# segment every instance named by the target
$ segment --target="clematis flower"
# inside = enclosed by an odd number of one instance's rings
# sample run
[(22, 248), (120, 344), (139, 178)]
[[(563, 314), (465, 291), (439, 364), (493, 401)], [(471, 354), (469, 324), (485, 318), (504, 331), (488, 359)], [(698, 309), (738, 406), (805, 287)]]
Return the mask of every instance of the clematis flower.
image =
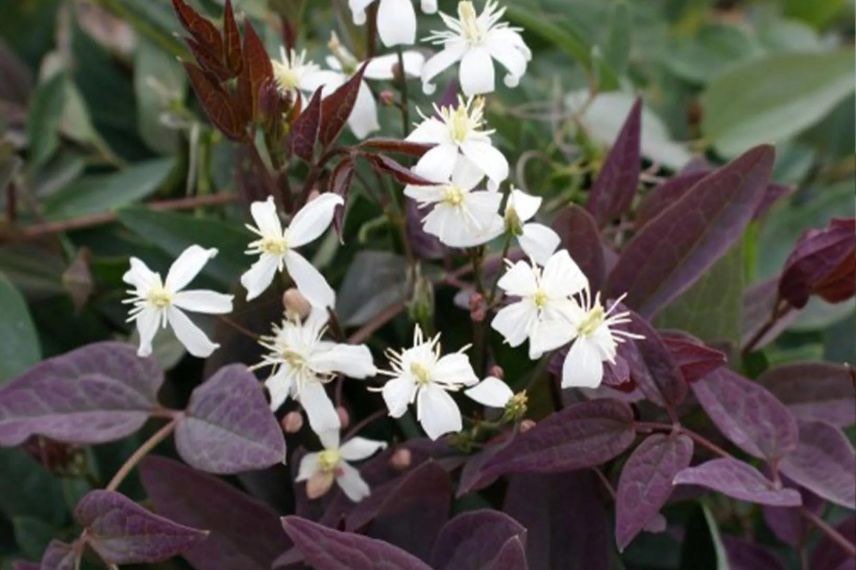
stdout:
[(465, 390), (464, 394), (475, 401), (487, 407), (500, 408), (504, 408), (514, 396), (513, 392), (507, 384), (498, 378), (493, 376), (489, 376), (474, 386)]
[(508, 87), (516, 87), (524, 74), (531, 57), (531, 52), (520, 35), (521, 30), (500, 21), (506, 8), (499, 8), (494, 0), (488, 0), (481, 14), (477, 14), (472, 1), (461, 1), (458, 5), (458, 18), (440, 13), (447, 30), (433, 32), (425, 41), (444, 46), (442, 50), (427, 61), (422, 72), (423, 88), (426, 94), (432, 94), (436, 88), (432, 81), (441, 72), (460, 61), (459, 81), (464, 94), (470, 96), (493, 92), (495, 87), (494, 59), (507, 69), (504, 81)]
[(644, 339), (643, 336), (616, 329), (615, 326), (631, 322), (628, 312), (613, 313), (624, 296), (615, 301), (606, 312), (600, 300), (599, 292), (593, 299), (587, 285), (580, 293), (581, 303), (573, 307), (571, 313), (571, 321), (574, 340), (563, 363), (562, 372), (562, 387), (580, 387), (595, 388), (599, 386), (603, 378), (603, 362), (607, 361), (614, 365), (618, 345), (628, 339)]
[(338, 429), (324, 431), (319, 434), (324, 450), (320, 452), (307, 453), (301, 460), (296, 482), (307, 481), (307, 495), (311, 500), (325, 495), (335, 481), (349, 499), (354, 502), (358, 502), (370, 495), (370, 488), (357, 469), (350, 465), (349, 462), (366, 459), (378, 451), (386, 449), (387, 443), (360, 437), (353, 437), (340, 446), (340, 437)]
[(535, 264), (519, 261), (510, 266), (497, 284), (507, 295), (516, 296), (519, 300), (501, 309), (491, 323), (492, 328), (501, 333), (508, 344), (514, 347), (519, 346), (529, 338), (529, 358), (538, 359), (543, 353), (568, 343), (575, 336), (571, 322), (579, 305), (570, 297), (587, 288), (587, 279), (566, 250), (560, 250), (551, 256), (542, 268)]
[(413, 170), (418, 175), (428, 180), (435, 181), (449, 180), (461, 155), (464, 156), (487, 176), (490, 182), (489, 189), (495, 190), (509, 175), (509, 165), (502, 153), (492, 146), (490, 136), (493, 130), (483, 130), (484, 120), (484, 98), (459, 99), (458, 107), (435, 107), (436, 116), (429, 117), (423, 116), (423, 120), (407, 138), (408, 141), (435, 145), (420, 158)]
[(306, 94), (312, 94), (320, 87), (334, 84), (341, 81), (341, 74), (334, 71), (321, 69), (317, 64), (307, 60), (305, 51), (298, 52), (292, 49), (288, 52), (280, 47), (280, 60), (272, 59), (273, 76), (278, 89), (282, 95), (295, 94), (299, 95), (305, 100)]
[(544, 264), (556, 250), (561, 241), (560, 237), (549, 227), (539, 223), (529, 222), (536, 214), (542, 203), (542, 198), (528, 194), (518, 189), (512, 188), (507, 201), (504, 216), (506, 230), (516, 237), (520, 246), (525, 253), (538, 264)]
[(495, 227), (503, 225), (502, 217), (497, 214), (502, 197), (497, 191), (474, 190), (485, 175), (467, 159), (461, 156), (457, 163), (449, 181), (444, 184), (435, 186), (407, 186), (404, 191), (405, 195), (417, 201), (421, 209), (433, 205), (432, 209), (423, 220), (423, 228), (426, 232), (439, 238), (441, 242), (450, 247), (471, 247), (485, 243), (496, 236)]
[[(378, 5), (376, 22), (378, 34), (384, 45), (388, 47), (413, 44), (416, 39), (416, 14), (411, 0), (380, 0)], [(364, 25), (366, 21), (366, 11), (368, 7), (375, 0), (349, 0), (349, 6), (352, 12), (353, 21), (355, 25)], [(437, 0), (421, 0), (421, 8), (424, 13), (433, 15), (437, 10)]]
[(424, 338), (421, 328), (417, 325), (414, 334), (413, 346), (400, 352), (387, 351), (392, 370), (379, 372), (392, 377), (380, 391), (392, 417), (402, 417), (410, 403), (416, 402), (417, 419), (429, 437), (434, 440), (447, 433), (461, 431), (462, 420), (459, 408), (449, 393), (479, 383), (468, 357), (463, 352), (468, 346), (455, 353), (441, 357), (440, 334), (430, 339)]
[(315, 432), (320, 434), (326, 430), (340, 427), (339, 416), (325, 389), (325, 385), (341, 374), (350, 378), (363, 379), (377, 374), (370, 350), (364, 345), (339, 344), (324, 339), (328, 317), (324, 309), (314, 308), (303, 322), (297, 317), (285, 318), (281, 324), (273, 326), (273, 335), (261, 337), (260, 344), (269, 351), (254, 368), (271, 367), (271, 375), (265, 382), (271, 397), (271, 409), (276, 411), (290, 396), (299, 402), (306, 412), (310, 425)]
[(127, 292), (132, 296), (122, 302), (134, 305), (127, 320), (135, 322), (140, 338), (138, 355), (144, 357), (152, 354), (152, 342), (159, 327), (171, 326), (177, 338), (193, 356), (204, 358), (209, 356), (219, 345), (210, 341), (203, 331), (188, 318), (184, 311), (208, 314), (225, 314), (231, 312), (233, 296), (206, 290), (184, 290), (203, 268), (207, 262), (217, 254), (217, 249), (206, 249), (194, 244), (184, 250), (171, 266), (164, 281), (158, 272), (152, 272), (143, 261), (133, 256), (130, 260), (130, 270), (124, 274), (123, 281), (134, 288)]
[(335, 293), (318, 270), (294, 249), (316, 240), (331, 224), (336, 207), (343, 204), (342, 196), (331, 193), (324, 193), (304, 205), (294, 216), (289, 226), (283, 230), (273, 198), (252, 203), (250, 209), (255, 225), (246, 226), (260, 238), (250, 243), (246, 252), (249, 255), (258, 255), (259, 259), (241, 277), (241, 283), (247, 290), (247, 300), (254, 299), (267, 289), (277, 272), (285, 267), (299, 290), (315, 307), (332, 307), (335, 303)]

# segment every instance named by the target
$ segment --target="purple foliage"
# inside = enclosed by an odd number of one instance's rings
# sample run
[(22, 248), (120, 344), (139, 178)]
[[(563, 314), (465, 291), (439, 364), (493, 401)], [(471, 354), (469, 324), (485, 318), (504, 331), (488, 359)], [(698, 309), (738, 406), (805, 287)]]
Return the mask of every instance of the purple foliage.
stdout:
[(688, 390), (687, 383), (672, 357), (671, 352), (656, 329), (638, 315), (631, 314), (632, 321), (627, 327), (630, 332), (641, 335), (644, 339), (632, 341), (636, 350), (629, 350), (626, 358), (630, 367), (631, 375), (640, 389), (650, 401), (673, 411), (686, 397)]
[(726, 552), (729, 565), (732, 570), (783, 570), (784, 567), (778, 557), (767, 549), (761, 546), (740, 538), (729, 536), (723, 536), (722, 539)]
[[(431, 560), (431, 566), (437, 570), (477, 570), (485, 567), (490, 568), (491, 564), (509, 541), (516, 538), (519, 545), (526, 544), (526, 528), (507, 515), (494, 510), (478, 510), (463, 513), (450, 520), (443, 528), (434, 544)], [(512, 545), (507, 556), (512, 556), (516, 549)]]
[(712, 460), (695, 467), (686, 468), (677, 474), (674, 479), (675, 484), (688, 484), (700, 486), (717, 491), (739, 500), (780, 507), (797, 506), (801, 505), (801, 498), (799, 492), (793, 489), (784, 489), (770, 481), (756, 469), (747, 463), (731, 458), (721, 458)]
[(48, 545), (42, 557), (40, 564), (41, 570), (76, 570), (80, 554), (80, 550), (74, 545), (66, 543), (54, 538)]
[(707, 346), (697, 338), (685, 333), (672, 331), (665, 333), (661, 333), (661, 337), (669, 351), (673, 360), (678, 367), (686, 382), (694, 382), (726, 364), (727, 360), (725, 353)]
[(552, 227), (560, 237), (562, 246), (568, 251), (588, 279), (592, 291), (600, 291), (606, 275), (606, 262), (604, 252), (604, 246), (600, 236), (597, 223), (590, 213), (582, 207), (575, 205), (569, 205), (560, 211), (556, 216), (553, 222)]
[[(856, 558), (843, 550), (840, 545), (831, 540), (826, 534), (816, 545), (811, 555), (809, 567), (813, 570), (854, 570), (856, 566)], [(856, 516), (851, 516), (834, 527), (837, 532), (852, 543), (856, 542)]]
[(839, 427), (847, 427), (856, 423), (856, 393), (853, 389), (851, 369), (847, 365), (819, 362), (802, 362), (772, 368), (759, 377), (758, 381), (787, 406), (794, 416), (803, 421), (823, 421)]

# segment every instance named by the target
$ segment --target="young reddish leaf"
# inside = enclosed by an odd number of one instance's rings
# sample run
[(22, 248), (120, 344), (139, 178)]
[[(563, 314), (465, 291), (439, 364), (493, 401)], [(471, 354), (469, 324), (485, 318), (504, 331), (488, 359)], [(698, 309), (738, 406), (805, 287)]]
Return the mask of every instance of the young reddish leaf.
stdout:
[(725, 353), (707, 346), (700, 340), (686, 333), (671, 331), (665, 333), (661, 333), (661, 337), (684, 378), (689, 383), (694, 382), (726, 364), (727, 360)]
[(606, 275), (606, 265), (603, 247), (596, 221), (589, 212), (579, 206), (573, 204), (561, 210), (554, 219), (552, 227), (560, 237), (562, 246), (566, 248), (588, 279), (592, 292), (600, 291)]
[(785, 570), (780, 561), (772, 552), (760, 545), (749, 541), (731, 536), (722, 536), (723, 545), (726, 551), (730, 570)]
[(379, 173), (391, 175), (397, 182), (407, 185), (414, 185), (427, 186), (436, 185), (436, 183), (428, 180), (416, 174), (396, 161), (382, 154), (366, 154), (361, 155), (368, 159), (373, 168)]
[(682, 197), (697, 183), (709, 175), (711, 171), (706, 168), (698, 171), (681, 173), (667, 180), (651, 190), (640, 201), (635, 213), (635, 222), (637, 230), (641, 228)]
[(351, 114), (362, 82), (364, 73), (368, 62), (365, 62), (352, 77), (323, 100), (321, 112), (321, 125), (319, 135), (319, 140), (323, 147), (329, 146), (340, 134)]
[(616, 499), (616, 539), (619, 550), (623, 551), (635, 537), (658, 513), (672, 493), (674, 476), (679, 472), (688, 467), (692, 458), (693, 448), (692, 440), (685, 435), (665, 434), (655, 434), (646, 438), (632, 453), (623, 468), (619, 481)]
[(238, 78), (238, 90), (241, 106), (240, 110), (245, 117), (258, 121), (262, 118), (259, 109), (259, 100), (260, 88), (264, 82), (273, 79), (273, 70), (272, 63), (266, 51), (263, 43), (255, 31), (249, 20), (246, 20), (244, 26), (244, 35), (242, 49), (242, 64), (241, 73)]
[(627, 325), (627, 329), (644, 337), (643, 339), (630, 341), (625, 357), (630, 368), (631, 376), (648, 399), (660, 406), (673, 411), (686, 397), (688, 386), (658, 331), (639, 315), (631, 313), (631, 322)]
[(187, 32), (208, 52), (214, 54), (221, 54), (223, 51), (223, 45), (220, 33), (216, 26), (206, 18), (202, 16), (183, 0), (173, 0), (173, 5), (181, 23)]
[(209, 120), (227, 137), (236, 141), (242, 141), (246, 139), (246, 127), (239, 111), (234, 106), (233, 99), (198, 66), (188, 63), (183, 63), (193, 88)]
[(342, 241), (343, 221), (347, 206), (350, 189), (355, 171), (354, 161), (350, 155), (340, 161), (333, 170), (329, 178), (329, 191), (341, 196), (345, 202), (343, 206), (336, 209), (334, 213), (333, 224), (336, 232), (341, 242)]
[(607, 157), (589, 194), (586, 208), (601, 227), (625, 213), (630, 206), (637, 189), (641, 163), (641, 114), (642, 100), (637, 98), (626, 119)]
[(397, 153), (408, 155), (416, 158), (420, 157), (433, 147), (434, 145), (387, 138), (371, 138), (363, 141), (357, 146), (375, 151)]
[(609, 277), (607, 290), (612, 298), (627, 292), (627, 304), (642, 315), (649, 318), (687, 289), (738, 240), (761, 199), (770, 175), (774, 159), (774, 149), (770, 146), (758, 146), (705, 178), (638, 232), (627, 246)]
[(284, 461), (286, 449), (282, 430), (270, 410), (261, 385), (250, 371), (243, 365), (235, 364), (224, 367), (192, 392), (186, 411), (176, 430), (175, 441), (178, 454), (191, 466), (211, 473), (230, 474), (265, 468)]
[(74, 545), (66, 543), (56, 539), (51, 540), (43, 554), (40, 564), (41, 570), (77, 570), (81, 553), (80, 549)]
[(791, 479), (824, 499), (850, 509), (856, 509), (856, 460), (853, 449), (845, 434), (839, 429), (825, 422), (800, 422), (799, 427), (799, 442), (796, 449), (781, 461), (780, 466), (781, 472)]
[(296, 516), (287, 516), (282, 519), (283, 527), (308, 565), (317, 570), (339, 570), (346, 568), (353, 570), (373, 570), (377, 568), (381, 560), (384, 568), (390, 570), (431, 570), (429, 566), (412, 555), (394, 546), (379, 540), (351, 533), (337, 531)]
[(856, 232), (856, 218), (845, 220), (833, 220), (828, 227), (822, 230), (809, 230), (801, 236), (786, 263), (779, 282), (779, 295), (797, 308), (804, 307), (812, 294), (817, 294), (832, 303), (844, 301), (856, 294), (856, 240), (853, 236)]
[(289, 137), (289, 144), (292, 153), (307, 162), (311, 161), (317, 140), (320, 126), (321, 114), (322, 88), (319, 88), (313, 95), (310, 101), (294, 122), (292, 126), (292, 130)]
[(186, 38), (186, 43), (201, 69), (217, 78), (218, 82), (226, 82), (231, 76), (231, 72), (220, 60), (220, 54), (214, 54), (210, 53), (197, 41), (193, 38)]
[(753, 221), (761, 218), (781, 199), (788, 196), (794, 192), (795, 187), (774, 183), (770, 183), (766, 188), (763, 196), (753, 215)]
[(290, 546), (282, 530), (278, 515), (263, 503), (221, 480), (194, 470), (174, 460), (150, 455), (140, 465), (141, 480), (148, 496), (158, 513), (187, 526), (208, 528), (211, 532), (205, 541), (190, 548), (182, 554), (195, 568), (238, 568), (248, 570), (269, 570), (277, 556)]
[(793, 489), (777, 488), (775, 484), (767, 479), (756, 469), (750, 465), (732, 458), (718, 458), (697, 466), (684, 469), (675, 476), (674, 483), (696, 485), (714, 490), (739, 500), (774, 506), (788, 507), (801, 505), (801, 498), (799, 492)]
[(838, 427), (844, 428), (856, 423), (856, 395), (853, 388), (852, 372), (849, 366), (822, 362), (804, 362), (785, 365), (770, 369), (760, 376), (757, 381), (783, 402), (798, 419), (806, 421), (823, 421)]
[(759, 384), (748, 380), (725, 368), (720, 368), (691, 385), (694, 394), (708, 415), (725, 437), (749, 454), (774, 463), (795, 449), (797, 444), (797, 426), (794, 417), (783, 404)]
[(77, 505), (74, 512), (75, 519), (86, 529), (85, 540), (99, 555), (108, 564), (132, 564), (161, 562), (180, 553), (206, 538), (209, 532), (184, 526), (152, 513), (126, 497), (113, 491), (97, 490), (88, 493)]
[[(852, 570), (854, 566), (854, 560), (851, 554), (843, 550), (839, 543), (824, 534), (816, 545), (812, 553), (808, 567), (812, 570)], [(856, 538), (856, 516), (851, 516), (835, 526), (835, 530), (853, 543)]]
[(230, 71), (233, 77), (239, 75), (243, 65), (242, 56), (241, 39), (238, 26), (234, 14), (231, 0), (226, 0), (224, 8), (223, 21), (223, 38), (224, 60)]
[(510, 539), (517, 538), (521, 543), (525, 543), (527, 529), (507, 515), (494, 510), (482, 509), (459, 514), (445, 525), (434, 544), (431, 559), (431, 566), (438, 570), (478, 570), (484, 568), (491, 568), (490, 563), (496, 558), (498, 553)]
[(164, 379), (162, 371), (154, 359), (137, 357), (135, 348), (128, 344), (101, 341), (43, 361), (9, 383), (0, 392), (0, 445), (9, 446), (19, 445), (33, 435), (40, 435), (63, 442), (81, 444), (103, 443), (123, 438), (138, 430), (148, 418), (152, 410), (158, 407), (157, 393)]

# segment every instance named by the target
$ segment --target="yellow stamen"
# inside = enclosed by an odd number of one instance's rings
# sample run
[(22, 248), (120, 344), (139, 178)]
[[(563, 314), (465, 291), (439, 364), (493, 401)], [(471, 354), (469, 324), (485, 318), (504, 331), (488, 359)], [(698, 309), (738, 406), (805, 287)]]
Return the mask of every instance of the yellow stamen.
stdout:
[(306, 365), (306, 361), (304, 357), (300, 354), (294, 351), (289, 349), (285, 349), (282, 353), (283, 360), (291, 366), (295, 368), (301, 368)]
[(331, 472), (336, 469), (341, 459), (340, 453), (338, 449), (326, 449), (319, 453), (318, 460), (319, 469), (324, 472)]
[(597, 305), (590, 311), (585, 319), (578, 328), (579, 334), (582, 336), (588, 336), (595, 332), (604, 322), (605, 312), (602, 306)]
[(538, 309), (543, 309), (546, 305), (548, 301), (548, 296), (546, 292), (539, 288), (535, 293), (533, 297), (533, 301)]
[(430, 372), (427, 367), (422, 364), (418, 362), (413, 362), (410, 367), (410, 371), (416, 379), (418, 383), (422, 385), (427, 384), (431, 382), (431, 377)]
[(482, 41), (483, 35), (477, 20), (478, 17), (472, 2), (468, 1), (461, 1), (458, 6), (458, 11), (459, 19), (464, 37), (469, 41), (475, 43)]
[(298, 88), (300, 78), (296, 70), (290, 65), (286, 63), (277, 61), (272, 61), (273, 66), (274, 78), (278, 87), (282, 91), (290, 91)]
[(281, 237), (266, 237), (261, 240), (260, 247), (264, 252), (270, 253), (276, 255), (282, 255), (288, 250), (285, 240)]
[(147, 298), (149, 302), (159, 308), (164, 308), (168, 306), (172, 303), (172, 294), (163, 287), (159, 286), (152, 289), (148, 294)]
[(453, 206), (458, 206), (462, 204), (464, 200), (464, 191), (453, 185), (451, 185), (444, 188), (443, 201)]

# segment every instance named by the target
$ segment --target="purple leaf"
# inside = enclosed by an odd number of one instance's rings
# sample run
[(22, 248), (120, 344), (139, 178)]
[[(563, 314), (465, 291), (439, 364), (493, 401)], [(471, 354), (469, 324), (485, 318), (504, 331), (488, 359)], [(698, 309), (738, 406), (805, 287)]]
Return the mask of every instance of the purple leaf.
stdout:
[[(767, 327), (770, 317), (779, 301), (778, 292), (778, 276), (757, 283), (744, 290), (742, 305), (741, 342), (745, 346), (760, 333), (763, 327)], [(788, 328), (798, 315), (798, 311), (790, 311), (780, 318), (754, 342), (754, 349), (758, 350), (766, 346)]]
[(607, 290), (612, 298), (627, 292), (627, 305), (649, 318), (691, 286), (695, 281), (739, 240), (762, 196), (770, 175), (774, 159), (774, 148), (765, 145), (754, 148), (702, 180), (638, 232), (624, 250), (618, 263), (609, 276)]
[(612, 399), (600, 399), (573, 404), (549, 416), (530, 430), (517, 436), (512, 442), (486, 461), (481, 468), (477, 481), (481, 483), (507, 473), (559, 473), (599, 465), (617, 456), (631, 445), (635, 437), (632, 409), (626, 404)]
[(37, 562), (33, 562), (22, 560), (15, 560), (11, 566), (12, 570), (41, 570), (41, 563)]
[[(814, 527), (801, 513), (800, 508), (792, 507), (781, 507), (763, 506), (763, 515), (767, 525), (778, 539), (787, 544), (796, 547), (803, 543), (807, 540), (809, 534)], [(826, 503), (814, 494), (804, 489), (799, 489), (803, 506), (816, 514), (818, 514)], [(790, 486), (789, 482), (784, 483)]]
[(675, 435), (655, 434), (646, 438), (632, 453), (623, 468), (619, 481), (616, 500), (616, 539), (619, 550), (623, 550), (660, 510), (672, 493), (674, 476), (680, 471), (688, 467), (692, 458), (693, 448), (693, 441), (685, 435)]
[(293, 123), (291, 132), (289, 136), (289, 143), (292, 153), (308, 163), (311, 160), (315, 147), (320, 126), (321, 114), (321, 96), (322, 88), (318, 88), (307, 105)]
[(417, 158), (423, 155), (435, 145), (418, 143), (389, 138), (371, 138), (363, 141), (359, 144), (359, 148), (365, 148), (377, 151), (397, 153), (408, 155)]
[(729, 564), (730, 570), (784, 570), (781, 561), (771, 552), (761, 545), (746, 540), (731, 536), (722, 536), (722, 541), (725, 548)]
[(531, 570), (606, 570), (611, 567), (613, 549), (606, 509), (601, 499), (600, 484), (590, 471), (577, 471), (553, 475), (519, 475), (511, 477), (505, 499), (504, 511), (527, 529), (526, 544), (527, 559)]
[(407, 237), (415, 254), (422, 259), (439, 259), (443, 257), (446, 250), (442, 243), (436, 236), (427, 233), (423, 228), (422, 219), (426, 216), (424, 212), (420, 210), (416, 201), (409, 198), (405, 198), (406, 206), (406, 225)]
[(485, 509), (462, 513), (451, 520), (444, 526), (434, 545), (431, 558), (431, 566), (438, 570), (476, 570), (484, 568), (490, 568), (489, 564), (508, 541), (516, 537), (521, 545), (525, 543), (526, 529), (516, 521), (507, 515), (497, 511)]
[(284, 461), (286, 449), (282, 430), (270, 410), (260, 384), (244, 365), (236, 364), (222, 368), (203, 384), (194, 389), (184, 416), (176, 429), (175, 440), (177, 451), (184, 460), (195, 468), (218, 474), (230, 474), (265, 468)]
[(748, 464), (731, 458), (721, 458), (712, 460), (697, 466), (684, 469), (675, 476), (673, 483), (697, 485), (717, 491), (736, 499), (745, 501), (774, 506), (798, 506), (802, 503), (799, 492), (793, 489), (786, 489), (778, 488), (755, 468)]
[(586, 208), (601, 226), (624, 214), (631, 204), (636, 192), (640, 171), (641, 99), (637, 98), (607, 157), (590, 192)]
[(268, 570), (278, 555), (288, 547), (288, 541), (283, 533), (278, 516), (264, 504), (221, 480), (194, 470), (176, 461), (151, 455), (141, 462), (140, 471), (143, 485), (157, 512), (173, 520), (189, 526), (205, 526), (211, 530), (208, 538), (182, 554), (195, 568), (239, 568), (249, 570)]
[(184, 63), (184, 67), (197, 98), (210, 121), (226, 136), (231, 140), (240, 141), (247, 140), (246, 123), (239, 110), (235, 106), (235, 101), (218, 83), (215, 78), (204, 71), (199, 67), (190, 63)]
[(853, 449), (845, 434), (839, 429), (825, 422), (800, 422), (799, 427), (799, 442), (796, 449), (785, 457), (780, 464), (781, 472), (794, 481), (821, 497), (827, 500), (850, 509), (856, 509), (856, 460)]
[(485, 566), (485, 570), (528, 570), (525, 547), (522, 540), (519, 536), (514, 536), (507, 541), (500, 549), (494, 558)]
[(138, 358), (135, 350), (131, 345), (115, 342), (99, 342), (41, 362), (0, 390), (0, 445), (14, 446), (37, 434), (68, 443), (84, 444), (101, 443), (122, 438), (136, 431), (144, 424), (152, 410), (158, 407), (157, 393), (163, 381), (163, 373), (153, 358)]
[(396, 182), (407, 185), (428, 186), (436, 185), (436, 183), (426, 179), (416, 174), (408, 168), (402, 165), (393, 159), (383, 154), (371, 154), (365, 153), (361, 155), (369, 161), (372, 166), (378, 173), (391, 175)]
[(316, 570), (340, 570), (344, 568), (351, 570), (374, 570), (380, 568), (387, 570), (431, 570), (429, 566), (414, 556), (396, 547), (379, 540), (351, 533), (337, 531), (295, 516), (287, 516), (282, 519), (282, 524), (286, 532), (302, 555), (306, 563)]
[(631, 314), (631, 322), (626, 326), (629, 331), (643, 336), (644, 339), (631, 341), (637, 351), (628, 350), (626, 358), (630, 367), (631, 376), (647, 398), (659, 406), (674, 410), (684, 399), (688, 391), (688, 386), (672, 357), (670, 351), (656, 329), (638, 314)]
[(661, 335), (662, 339), (669, 351), (673, 360), (680, 370), (686, 382), (690, 383), (699, 380), (727, 363), (727, 357), (723, 352), (709, 347), (698, 339), (686, 333), (670, 331)]
[(271, 60), (267, 53), (263, 42), (251, 24), (249, 19), (244, 20), (244, 34), (242, 48), (242, 60), (241, 73), (238, 78), (238, 94), (240, 98), (241, 109), (244, 116), (258, 120), (262, 119), (259, 101), (260, 88), (265, 83), (273, 80), (273, 68)]
[(601, 240), (597, 223), (588, 211), (578, 205), (570, 205), (561, 210), (554, 219), (552, 227), (561, 238), (561, 244), (571, 255), (588, 279), (592, 292), (599, 291), (606, 276), (606, 262), (604, 256), (603, 244)]
[(51, 540), (43, 554), (40, 565), (41, 570), (76, 570), (78, 565), (81, 552), (79, 548), (75, 545), (69, 544), (56, 539)]
[[(824, 534), (815, 547), (812, 553), (809, 567), (813, 570), (854, 570), (856, 566), (856, 559), (844, 551), (841, 546)], [(851, 516), (834, 527), (839, 533), (852, 543), (856, 542), (856, 517)]]
[(768, 370), (758, 378), (758, 382), (764, 386), (778, 398), (799, 419), (807, 421), (824, 421), (838, 427), (844, 428), (856, 423), (856, 396), (853, 389), (851, 368), (844, 365), (820, 362), (804, 362), (781, 366)]
[(360, 87), (362, 83), (364, 71), (369, 62), (365, 62), (350, 79), (329, 95), (323, 99), (321, 109), (321, 123), (319, 133), (319, 140), (324, 148), (330, 145), (340, 134), (350, 116), (355, 104)]
[(680, 198), (697, 183), (711, 173), (706, 167), (703, 170), (679, 174), (667, 180), (648, 192), (640, 202), (635, 212), (635, 222), (637, 228), (641, 228)]
[(85, 540), (105, 562), (113, 564), (152, 563), (169, 559), (205, 539), (209, 532), (184, 526), (152, 513), (119, 493), (102, 490), (96, 490), (88, 493), (77, 505), (74, 512), (75, 519), (86, 529)]
[(797, 426), (794, 417), (782, 403), (772, 394), (760, 385), (748, 380), (725, 368), (720, 368), (691, 385), (693, 392), (708, 415), (724, 436), (747, 453), (771, 462), (777, 461), (795, 449), (797, 444)]

